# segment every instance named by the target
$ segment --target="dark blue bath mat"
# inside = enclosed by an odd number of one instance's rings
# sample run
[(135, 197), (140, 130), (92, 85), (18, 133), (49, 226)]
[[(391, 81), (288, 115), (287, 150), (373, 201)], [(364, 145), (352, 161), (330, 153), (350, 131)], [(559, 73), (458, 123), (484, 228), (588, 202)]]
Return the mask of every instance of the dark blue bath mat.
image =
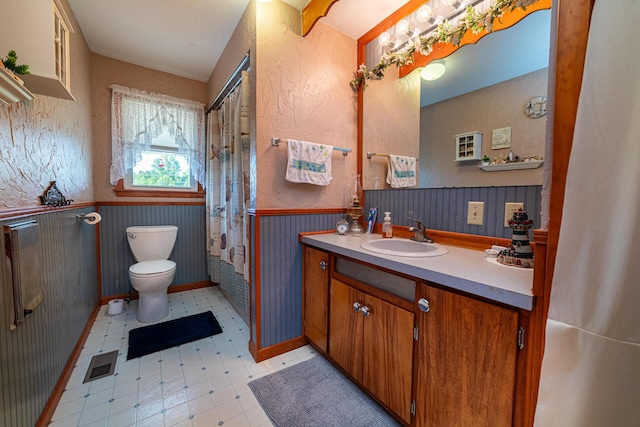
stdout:
[(176, 319), (144, 327), (134, 329), (129, 332), (129, 346), (127, 356), (127, 360), (136, 358), (169, 348), (204, 338), (221, 333), (222, 329), (211, 311), (205, 312)]

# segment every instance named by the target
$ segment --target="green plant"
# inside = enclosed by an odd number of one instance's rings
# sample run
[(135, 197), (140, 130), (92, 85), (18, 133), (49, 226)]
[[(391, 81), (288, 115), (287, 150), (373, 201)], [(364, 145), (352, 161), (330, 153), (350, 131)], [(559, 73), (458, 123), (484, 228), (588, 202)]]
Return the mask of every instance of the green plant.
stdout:
[(18, 57), (16, 51), (10, 50), (7, 55), (6, 59), (2, 60), (5, 67), (11, 71), (16, 74), (30, 74), (29, 67), (27, 64), (17, 65), (17, 61)]
[(489, 162), (490, 160), (488, 156), (486, 155), (484, 155), (482, 159), (483, 162)]

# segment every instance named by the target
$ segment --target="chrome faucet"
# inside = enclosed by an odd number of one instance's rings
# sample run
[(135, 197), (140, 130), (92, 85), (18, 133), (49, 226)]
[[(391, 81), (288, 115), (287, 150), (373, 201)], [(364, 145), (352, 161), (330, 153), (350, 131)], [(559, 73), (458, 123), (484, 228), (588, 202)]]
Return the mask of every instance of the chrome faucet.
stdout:
[(433, 243), (433, 240), (426, 235), (426, 231), (423, 223), (420, 220), (411, 219), (416, 223), (415, 227), (411, 226), (408, 230), (414, 232), (414, 236), (410, 239), (419, 242)]

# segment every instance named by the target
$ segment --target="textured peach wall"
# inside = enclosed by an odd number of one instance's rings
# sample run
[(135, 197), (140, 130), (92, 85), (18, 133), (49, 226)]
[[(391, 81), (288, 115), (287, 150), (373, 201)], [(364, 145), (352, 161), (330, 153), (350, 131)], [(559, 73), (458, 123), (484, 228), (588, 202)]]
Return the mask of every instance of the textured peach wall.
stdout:
[[(345, 206), (347, 186), (352, 174), (356, 173), (356, 98), (348, 84), (356, 67), (356, 41), (319, 21), (306, 38), (300, 36), (300, 12), (278, 0), (270, 3), (257, 4), (256, 100), (257, 208), (325, 208)], [(334, 152), (332, 160), (333, 181), (326, 187), (307, 184), (293, 184), (285, 180), (286, 150), (285, 146), (275, 147), (270, 146), (272, 137), (298, 139), (342, 147), (351, 148), (355, 152), (346, 157)]]
[[(0, 209), (35, 206), (40, 204), (39, 198), (51, 180), (56, 180), (58, 187), (67, 198), (79, 202), (92, 202), (93, 198), (91, 115), (90, 53), (74, 17), (69, 15), (77, 31), (70, 35), (70, 67), (72, 92), (77, 101), (62, 100), (41, 95), (29, 102), (24, 101), (0, 107)], [(65, 9), (70, 12), (68, 5)]]
[(423, 145), (420, 152), (420, 186), (429, 188), (525, 185), (541, 185), (544, 168), (521, 170), (490, 172), (482, 171), (478, 166), (480, 161), (455, 162), (455, 142), (454, 135), (478, 130), (483, 133), (482, 152), (492, 159), (501, 155), (508, 156), (509, 149), (492, 150), (491, 143), (493, 129), (511, 127), (512, 151), (514, 155), (526, 156), (535, 155), (544, 155), (546, 128), (546, 118), (532, 119), (526, 116), (524, 110), (527, 102), (533, 97), (547, 94), (547, 68), (508, 81), (431, 105), (422, 109), (421, 122)]
[[(252, 56), (255, 55), (256, 35), (256, 6), (255, 2), (249, 2), (248, 6), (235, 29), (222, 54), (211, 75), (207, 84), (208, 92), (208, 99), (207, 106), (210, 105), (221, 90), (246, 53), (250, 51)], [(256, 59), (252, 58), (252, 64)], [(252, 66), (252, 72), (254, 67)]]
[[(256, 106), (256, 81), (255, 77), (256, 61), (255, 57), (256, 47), (256, 4), (253, 0), (249, 4), (225, 48), (207, 84), (208, 92), (208, 101), (207, 106), (211, 105), (243, 58), (246, 53), (250, 51), (250, 106)], [(250, 139), (251, 143), (250, 164), (250, 181), (249, 208), (256, 208), (256, 199), (257, 165), (255, 148), (256, 132), (255, 107), (250, 110)]]
[[(109, 179), (109, 173), (111, 161), (111, 94), (110, 85), (115, 84), (137, 89), (206, 103), (207, 99), (207, 87), (205, 83), (142, 67), (95, 54), (91, 54), (91, 60), (93, 111), (93, 137), (95, 144), (95, 154), (96, 161), (94, 165), (95, 195), (96, 201), (150, 201), (158, 202), (176, 200), (169, 198), (158, 198), (116, 197)], [(195, 201), (204, 199), (189, 199)]]

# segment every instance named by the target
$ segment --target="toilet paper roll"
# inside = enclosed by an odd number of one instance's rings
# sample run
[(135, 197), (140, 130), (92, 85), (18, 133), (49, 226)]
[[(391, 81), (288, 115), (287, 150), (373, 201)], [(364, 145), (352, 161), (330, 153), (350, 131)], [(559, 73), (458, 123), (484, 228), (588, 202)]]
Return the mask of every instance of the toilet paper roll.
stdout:
[(84, 222), (91, 225), (94, 225), (100, 222), (102, 218), (100, 214), (96, 212), (92, 212), (85, 215), (85, 217)]
[(119, 314), (123, 312), (123, 299), (115, 299), (108, 302), (108, 309), (107, 313), (110, 315), (115, 315)]

